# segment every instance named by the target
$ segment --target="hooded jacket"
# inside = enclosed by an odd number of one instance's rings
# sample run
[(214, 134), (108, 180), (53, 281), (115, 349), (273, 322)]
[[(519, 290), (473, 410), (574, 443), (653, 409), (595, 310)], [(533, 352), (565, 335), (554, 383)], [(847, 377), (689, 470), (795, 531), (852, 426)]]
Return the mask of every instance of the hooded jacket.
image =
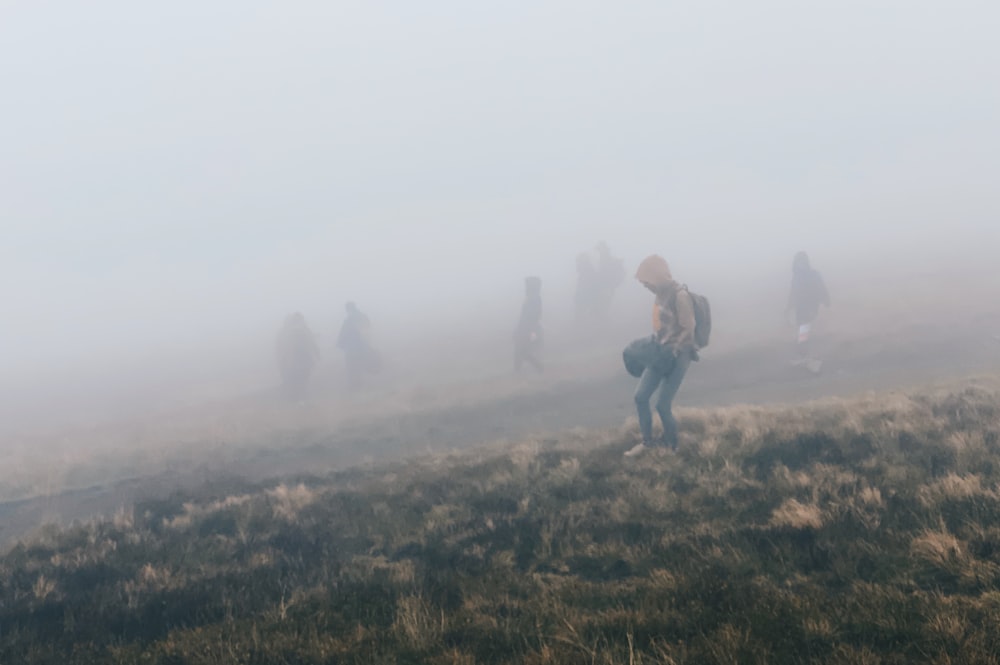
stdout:
[(693, 302), (687, 289), (674, 280), (668, 264), (663, 258), (657, 255), (653, 255), (646, 258), (639, 266), (635, 276), (637, 280), (652, 287), (656, 297), (653, 308), (653, 327), (657, 338), (677, 355), (683, 352), (697, 352), (695, 337), (696, 321)]

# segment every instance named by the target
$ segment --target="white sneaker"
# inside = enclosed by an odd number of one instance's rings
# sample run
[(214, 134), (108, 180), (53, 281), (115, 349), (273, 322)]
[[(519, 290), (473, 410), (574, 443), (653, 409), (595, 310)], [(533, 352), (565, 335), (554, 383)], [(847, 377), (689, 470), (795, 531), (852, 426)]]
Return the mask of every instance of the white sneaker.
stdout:
[(639, 443), (624, 453), (624, 457), (633, 457), (638, 455), (645, 451), (648, 448), (643, 443)]

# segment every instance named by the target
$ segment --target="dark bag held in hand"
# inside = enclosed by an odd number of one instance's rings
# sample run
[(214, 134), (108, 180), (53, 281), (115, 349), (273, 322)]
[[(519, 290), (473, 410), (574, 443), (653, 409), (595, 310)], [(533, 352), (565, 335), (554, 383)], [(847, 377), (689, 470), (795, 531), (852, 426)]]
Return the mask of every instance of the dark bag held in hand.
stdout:
[(671, 349), (660, 343), (655, 335), (637, 339), (629, 344), (623, 351), (623, 359), (627, 372), (634, 377), (640, 377), (646, 368), (651, 368), (664, 375), (669, 374), (672, 370), (676, 361), (675, 357)]

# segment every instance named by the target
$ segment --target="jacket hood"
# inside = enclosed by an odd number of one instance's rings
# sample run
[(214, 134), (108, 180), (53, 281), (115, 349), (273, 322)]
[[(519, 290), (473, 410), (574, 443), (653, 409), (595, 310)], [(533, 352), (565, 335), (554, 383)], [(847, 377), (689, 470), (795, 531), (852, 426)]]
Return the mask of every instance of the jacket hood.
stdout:
[(638, 281), (651, 284), (655, 287), (659, 288), (670, 285), (673, 281), (672, 273), (666, 260), (662, 257), (658, 255), (650, 255), (641, 262), (638, 267), (635, 276)]

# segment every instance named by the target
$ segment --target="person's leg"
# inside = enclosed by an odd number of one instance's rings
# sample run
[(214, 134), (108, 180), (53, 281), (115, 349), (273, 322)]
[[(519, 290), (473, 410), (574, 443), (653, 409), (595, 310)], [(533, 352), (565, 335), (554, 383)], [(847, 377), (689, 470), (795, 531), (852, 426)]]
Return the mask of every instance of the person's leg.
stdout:
[(296, 380), (295, 391), (297, 400), (301, 400), (305, 398), (307, 394), (309, 381), (311, 373), (311, 371), (307, 369), (301, 369), (297, 375)]
[(810, 356), (810, 339), (812, 331), (812, 321), (805, 321), (800, 319), (798, 322), (799, 326), (798, 331), (797, 349), (799, 359), (804, 363)]
[(298, 367), (290, 366), (283, 369), (283, 385), (286, 397), (291, 401), (299, 401), (304, 397), (306, 379), (303, 375), (302, 369)]
[(800, 322), (798, 342), (797, 346), (798, 354), (797, 365), (804, 366), (812, 373), (817, 374), (821, 371), (822, 365), (822, 361), (814, 357), (813, 341), (812, 341), (814, 325), (814, 321), (807, 321), (805, 322)]
[(544, 369), (542, 364), (540, 360), (536, 356), (534, 351), (531, 351), (526, 357), (527, 362), (539, 373), (543, 373)]
[(634, 396), (643, 443), (649, 445), (652, 440), (652, 413), (650, 401), (654, 393), (659, 386), (663, 377), (660, 373), (650, 368), (646, 368), (641, 376)]
[(515, 338), (514, 368), (516, 372), (520, 372), (525, 362), (534, 365), (532, 357), (530, 340), (527, 333), (519, 332)]
[(542, 346), (540, 336), (536, 334), (529, 342), (527, 346), (525, 358), (538, 373), (544, 373), (544, 368), (540, 356)]
[(691, 356), (687, 353), (682, 353), (677, 359), (671, 372), (663, 378), (661, 383), (656, 407), (662, 421), (664, 433), (662, 438), (665, 446), (676, 448), (678, 441), (677, 423), (672, 413), (672, 404), (686, 374), (691, 362)]

